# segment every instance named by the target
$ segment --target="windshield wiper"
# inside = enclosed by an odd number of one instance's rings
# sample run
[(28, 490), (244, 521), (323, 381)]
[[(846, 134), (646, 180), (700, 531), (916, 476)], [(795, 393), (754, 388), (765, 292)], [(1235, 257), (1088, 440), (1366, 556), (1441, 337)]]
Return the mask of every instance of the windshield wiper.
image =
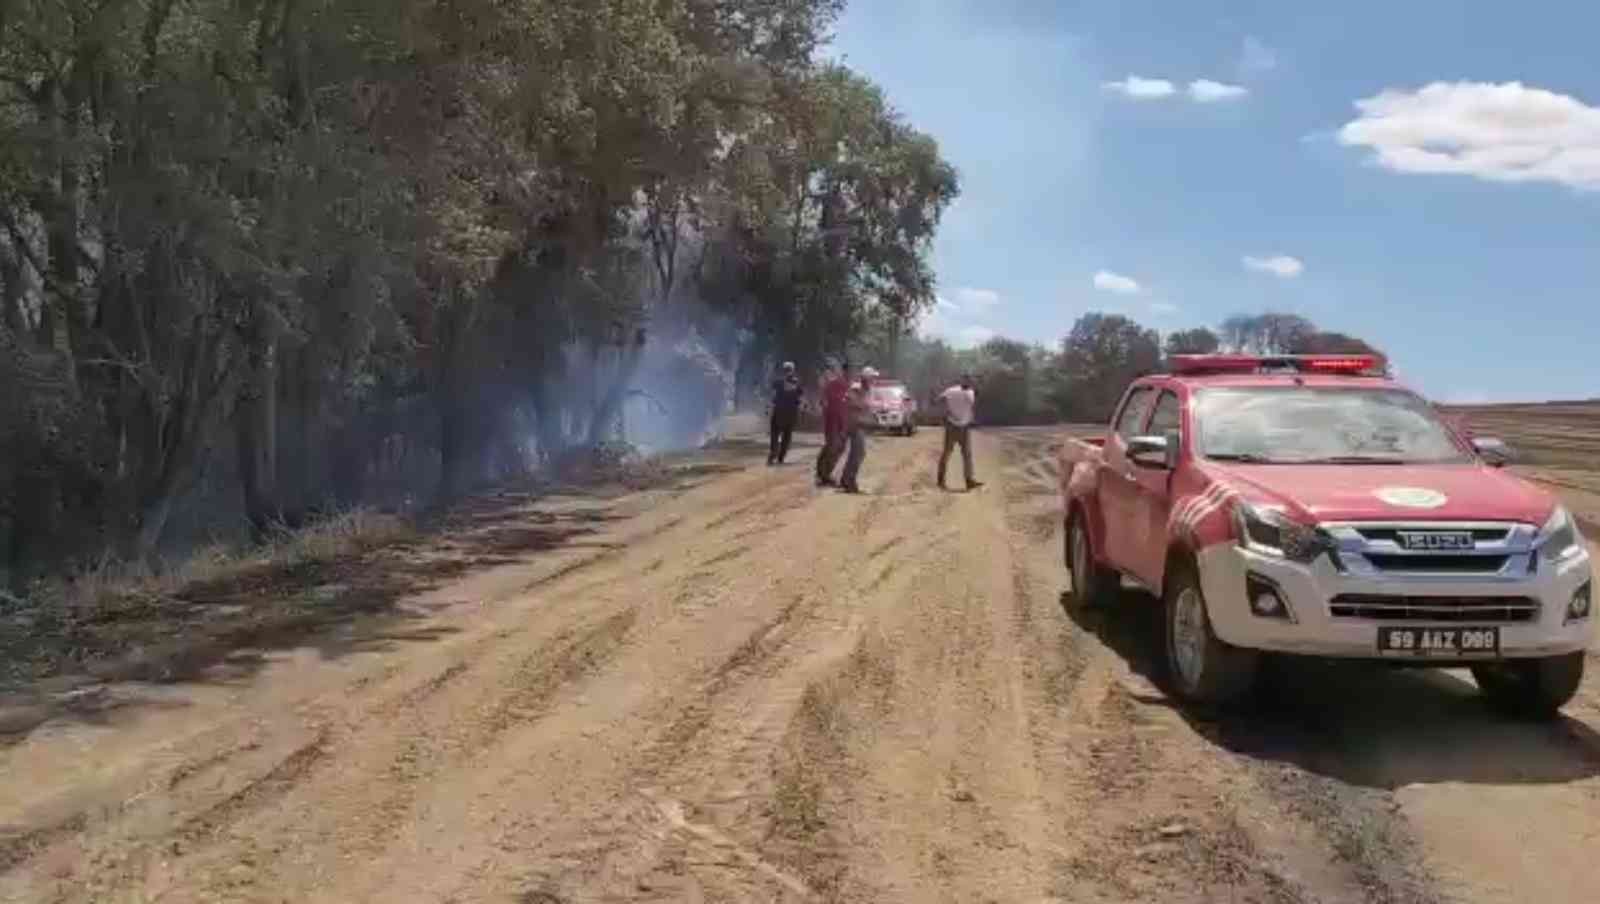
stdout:
[(1205, 457), (1210, 460), (1217, 461), (1266, 464), (1272, 462), (1264, 457), (1251, 453), (1244, 453), (1208, 453)]
[(1303, 462), (1309, 464), (1392, 465), (1400, 465), (1409, 463), (1404, 459), (1392, 457), (1359, 455), (1341, 455), (1312, 459)]

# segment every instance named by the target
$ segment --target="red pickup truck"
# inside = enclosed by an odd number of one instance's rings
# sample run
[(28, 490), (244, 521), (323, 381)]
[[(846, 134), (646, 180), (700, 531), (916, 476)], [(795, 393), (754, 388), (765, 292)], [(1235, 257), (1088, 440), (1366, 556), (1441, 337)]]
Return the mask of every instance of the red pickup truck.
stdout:
[(1248, 692), (1263, 652), (1385, 660), (1412, 665), (1469, 668), (1489, 700), (1517, 714), (1551, 716), (1577, 692), (1591, 635), (1592, 574), (1589, 551), (1570, 514), (1549, 494), (1504, 470), (1506, 447), (1491, 437), (1466, 438), (1417, 395), (1382, 375), (1371, 356), (1174, 356), (1170, 373), (1137, 379), (1127, 390), (1103, 439), (1068, 440), (1061, 449), (1066, 559), (1077, 605), (1098, 605), (1114, 599), (1124, 579), (1163, 600), (1167, 665), (1175, 692), (1192, 703), (1221, 704)]

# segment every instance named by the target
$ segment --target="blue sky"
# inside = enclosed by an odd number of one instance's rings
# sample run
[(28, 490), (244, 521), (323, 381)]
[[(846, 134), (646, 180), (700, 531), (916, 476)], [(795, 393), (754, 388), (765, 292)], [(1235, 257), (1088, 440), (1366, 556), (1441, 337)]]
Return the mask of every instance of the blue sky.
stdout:
[(1403, 379), (1435, 399), (1455, 401), (1600, 397), (1600, 64), (1592, 37), (1600, 32), (1600, 3), (1349, 0), (1335, 4), (1153, 0), (853, 0), (830, 52), (878, 82), (911, 123), (934, 135), (963, 176), (963, 195), (946, 217), (934, 255), (943, 301), (924, 329), (966, 344), (995, 333), (1054, 344), (1088, 310), (1123, 312), (1163, 331), (1218, 322), (1230, 313), (1287, 309), (1388, 350)]

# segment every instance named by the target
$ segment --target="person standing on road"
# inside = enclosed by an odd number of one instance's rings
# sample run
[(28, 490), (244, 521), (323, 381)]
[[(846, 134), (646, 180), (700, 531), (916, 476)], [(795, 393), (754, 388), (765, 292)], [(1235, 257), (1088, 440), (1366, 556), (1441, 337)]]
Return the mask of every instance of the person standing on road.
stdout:
[(834, 486), (833, 473), (844, 444), (848, 418), (847, 409), (847, 399), (850, 382), (851, 365), (846, 362), (841, 365), (829, 364), (822, 390), (822, 414), (824, 434), (823, 446), (817, 459), (816, 480), (818, 486)]
[(859, 471), (866, 453), (865, 429), (872, 415), (869, 399), (872, 382), (878, 373), (870, 366), (862, 369), (860, 381), (849, 388), (848, 397), (848, 454), (839, 485), (843, 491), (854, 494), (861, 493), (858, 482)]
[(975, 391), (971, 373), (964, 373), (957, 384), (949, 387), (941, 393), (938, 400), (943, 410), (944, 430), (943, 450), (938, 464), (937, 481), (939, 488), (945, 489), (948, 460), (954, 447), (960, 445), (965, 482), (969, 491), (984, 485), (974, 478), (974, 468), (971, 447), (971, 429), (975, 412)]
[(783, 464), (790, 446), (798, 417), (803, 391), (794, 363), (786, 361), (782, 366), (782, 375), (773, 381), (770, 424), (769, 466)]

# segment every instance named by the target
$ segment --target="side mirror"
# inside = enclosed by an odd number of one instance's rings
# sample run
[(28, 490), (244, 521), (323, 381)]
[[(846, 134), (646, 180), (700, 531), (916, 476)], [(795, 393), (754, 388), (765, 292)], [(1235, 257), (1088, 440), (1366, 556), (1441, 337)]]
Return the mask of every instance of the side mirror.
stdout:
[(1127, 441), (1127, 455), (1134, 464), (1141, 467), (1167, 469), (1171, 468), (1170, 459), (1175, 456), (1175, 449), (1170, 446), (1166, 436), (1134, 436)]
[(1514, 456), (1510, 447), (1501, 439), (1494, 437), (1475, 436), (1470, 439), (1474, 449), (1487, 465), (1497, 468), (1503, 467), (1513, 460)]

